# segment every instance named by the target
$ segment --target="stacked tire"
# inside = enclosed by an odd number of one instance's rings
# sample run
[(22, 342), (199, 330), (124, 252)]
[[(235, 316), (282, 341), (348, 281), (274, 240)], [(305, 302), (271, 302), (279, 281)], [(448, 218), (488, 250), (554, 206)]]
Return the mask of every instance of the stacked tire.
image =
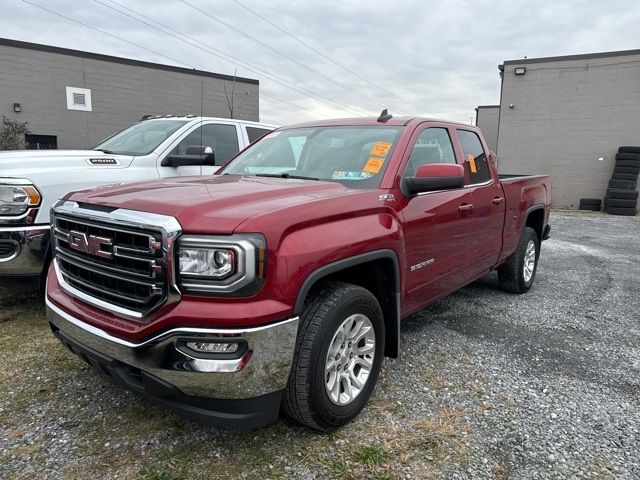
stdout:
[(601, 210), (601, 206), (602, 200), (599, 198), (581, 198), (580, 201), (579, 208), (580, 210), (595, 211), (599, 212)]
[(604, 198), (605, 211), (610, 214), (632, 216), (636, 215), (638, 200), (639, 195), (637, 189), (638, 176), (640, 172), (640, 146), (621, 146), (618, 150), (614, 171), (608, 186), (606, 197)]

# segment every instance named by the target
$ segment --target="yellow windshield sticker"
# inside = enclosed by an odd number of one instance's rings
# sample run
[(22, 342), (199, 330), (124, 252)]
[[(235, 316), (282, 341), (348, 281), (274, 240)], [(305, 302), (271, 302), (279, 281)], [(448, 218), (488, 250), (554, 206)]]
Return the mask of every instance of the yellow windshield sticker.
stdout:
[(469, 163), (471, 173), (477, 173), (477, 169), (474, 156), (472, 154), (468, 154), (467, 159)]
[(370, 157), (364, 167), (363, 172), (375, 174), (379, 172), (382, 167), (384, 162), (384, 158)]
[(387, 153), (393, 144), (386, 142), (379, 142), (374, 145), (374, 146), (370, 152), (370, 155), (381, 156), (385, 157)]

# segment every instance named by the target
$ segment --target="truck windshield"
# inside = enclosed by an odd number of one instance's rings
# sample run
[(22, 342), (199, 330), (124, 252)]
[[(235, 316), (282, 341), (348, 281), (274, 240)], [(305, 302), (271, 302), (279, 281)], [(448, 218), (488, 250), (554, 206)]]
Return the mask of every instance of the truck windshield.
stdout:
[(390, 157), (402, 127), (392, 126), (368, 126), (364, 127), (348, 126), (331, 126), (329, 127), (310, 127), (275, 131), (269, 134), (240, 154), (221, 170), (221, 174), (234, 174), (254, 176), (273, 176), (285, 178), (306, 178), (339, 182), (351, 187), (362, 188), (377, 188), (389, 162)]
[(93, 149), (107, 152), (105, 153), (139, 156), (149, 154), (154, 150), (165, 140), (188, 122), (187, 120), (148, 120), (136, 124), (110, 137), (95, 147)]

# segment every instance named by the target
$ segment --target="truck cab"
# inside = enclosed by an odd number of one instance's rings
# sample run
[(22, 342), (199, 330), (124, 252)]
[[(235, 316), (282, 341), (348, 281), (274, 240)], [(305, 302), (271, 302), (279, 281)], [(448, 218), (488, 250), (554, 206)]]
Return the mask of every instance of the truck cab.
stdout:
[(143, 120), (108, 138), (90, 150), (16, 151), (0, 152), (0, 283), (7, 285), (23, 284), (24, 288), (36, 288), (41, 284), (49, 259), (49, 213), (52, 205), (67, 192), (101, 186), (156, 178), (197, 175), (210, 175), (247, 145), (276, 128), (272, 125), (222, 118), (186, 116), (155, 116)]

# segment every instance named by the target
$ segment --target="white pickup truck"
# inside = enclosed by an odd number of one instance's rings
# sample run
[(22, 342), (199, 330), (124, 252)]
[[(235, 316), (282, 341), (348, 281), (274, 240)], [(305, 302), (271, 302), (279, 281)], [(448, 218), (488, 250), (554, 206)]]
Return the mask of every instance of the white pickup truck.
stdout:
[(29, 151), (14, 151), (0, 152), (0, 284), (36, 288), (40, 285), (49, 262), (49, 214), (51, 206), (67, 192), (99, 186), (157, 178), (214, 173), (220, 166), (253, 141), (274, 129), (274, 125), (218, 118), (162, 116), (141, 121), (105, 140), (91, 150)]

